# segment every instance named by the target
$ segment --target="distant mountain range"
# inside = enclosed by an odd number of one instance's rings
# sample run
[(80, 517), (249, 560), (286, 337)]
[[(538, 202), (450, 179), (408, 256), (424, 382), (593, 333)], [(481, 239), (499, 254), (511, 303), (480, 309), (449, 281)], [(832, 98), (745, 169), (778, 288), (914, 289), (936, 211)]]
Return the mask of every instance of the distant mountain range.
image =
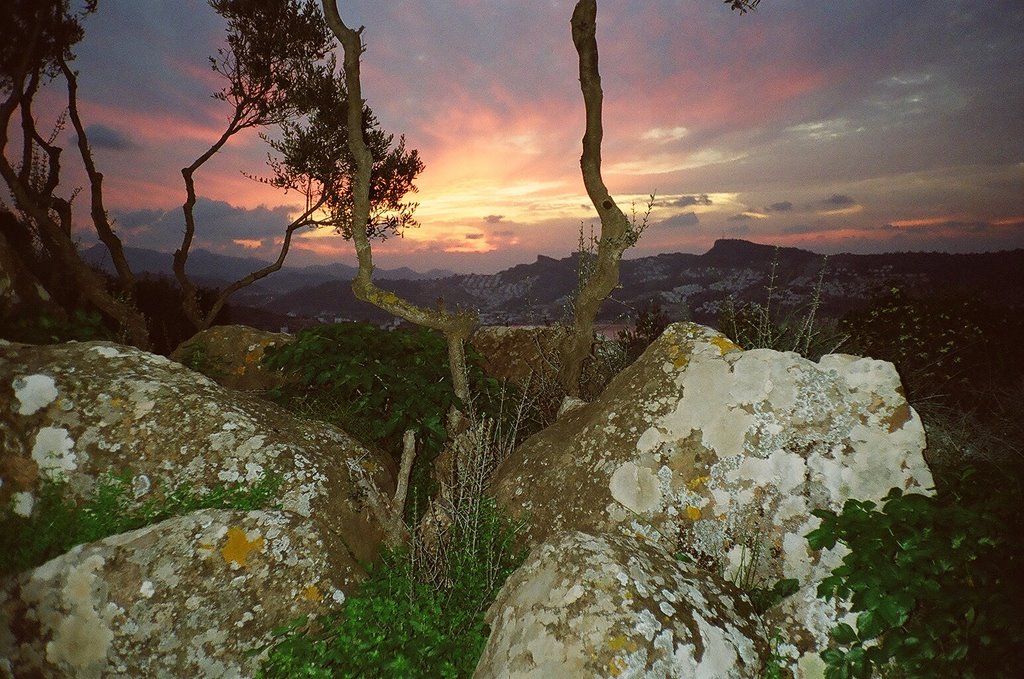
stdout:
[[(257, 258), (228, 256), (198, 249), (189, 253), (186, 268), (190, 276), (203, 285), (218, 286), (241, 278), (270, 264)], [(311, 265), (303, 267), (284, 265), (281, 269), (252, 286), (273, 293), (293, 290), (329, 281), (351, 280), (357, 272), (356, 267), (335, 263), (324, 265)], [(145, 249), (125, 247), (125, 255), (134, 272), (158, 275), (172, 276), (172, 254)], [(453, 272), (446, 270), (432, 270), (425, 273), (420, 273), (406, 267), (395, 269), (374, 268), (374, 276), (379, 279), (395, 279), (420, 280), (453, 276)], [(82, 252), (84, 260), (109, 272), (114, 271), (108, 251), (104, 245), (98, 243)]]
[[(810, 300), (820, 280), (820, 313), (836, 317), (865, 304), (881, 287), (894, 284), (922, 293), (978, 293), (1000, 306), (1024, 309), (1024, 250), (974, 254), (896, 253), (873, 255), (838, 254), (827, 257), (796, 248), (781, 248), (724, 238), (702, 255), (674, 253), (621, 261), (620, 285), (603, 307), (599, 320), (610, 324), (656, 300), (672, 319), (689, 318), (704, 323), (715, 323), (725, 300), (764, 302), (771, 286), (773, 303), (780, 308), (797, 306)], [(484, 324), (523, 324), (556, 321), (564, 318), (578, 278), (578, 254), (560, 259), (538, 256), (536, 261), (489, 275), (475, 274), (462, 275), (436, 270), (422, 274), (407, 269), (375, 270), (375, 279), (384, 287), (419, 304), (432, 306), (442, 297), (450, 308), (459, 306), (477, 309)], [(356, 269), (339, 264), (298, 268), (288, 266), (232, 298), (233, 320), (271, 329), (340, 320), (388, 321), (390, 316), (354, 298), (349, 285)], [(198, 250), (189, 257), (189, 270), (200, 283), (215, 286), (240, 277), (266, 264), (251, 258), (226, 257)], [(129, 248), (126, 254), (135, 271), (169, 275), (171, 255)], [(98, 245), (85, 253), (88, 260), (102, 265), (105, 249)]]

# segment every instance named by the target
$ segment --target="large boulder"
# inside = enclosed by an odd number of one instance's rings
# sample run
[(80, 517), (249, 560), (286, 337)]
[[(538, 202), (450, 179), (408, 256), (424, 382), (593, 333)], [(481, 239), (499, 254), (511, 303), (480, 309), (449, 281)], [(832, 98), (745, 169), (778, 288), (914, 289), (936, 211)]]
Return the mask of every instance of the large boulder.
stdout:
[(31, 512), (43, 478), (64, 479), (67, 492), (78, 501), (90, 496), (103, 472), (130, 469), (136, 499), (144, 501), (163, 479), (203, 492), (223, 483), (251, 482), (269, 473), (281, 476), (280, 509), (310, 519), (320, 532), (334, 585), (345, 590), (354, 585), (355, 563), (374, 559), (382, 537), (381, 528), (372, 519), (356, 476), (369, 476), (385, 495), (393, 492), (394, 484), (388, 461), (365, 449), (347, 434), (328, 425), (297, 419), (273, 404), (221, 386), (178, 363), (125, 346), (102, 342), (36, 346), (0, 342), (0, 499), (5, 504), (13, 499), (23, 514)]
[(332, 583), (322, 535), (310, 520), (292, 512), (204, 510), (78, 547), (0, 585), (0, 676), (19, 677), (35, 676), (86, 679), (105, 677), (159, 677), (218, 678), (254, 676), (266, 652), (250, 654), (271, 642), (273, 629), (300, 615), (315, 615), (341, 603), (345, 595)]
[(267, 348), (283, 346), (294, 341), (294, 336), (284, 333), (274, 333), (240, 325), (225, 325), (212, 327), (198, 333), (181, 344), (170, 354), (170, 358), (204, 374), (223, 386), (244, 391), (263, 392), (283, 385), (286, 379), (283, 373), (262, 368), (262, 359)]
[(698, 678), (715, 679), (759, 677), (768, 649), (758, 633), (758, 623), (749, 603), (736, 587), (715, 575), (680, 562), (656, 544), (620, 535), (593, 535), (572, 531), (552, 536), (551, 541), (535, 547), (523, 565), (506, 582), (486, 616), (492, 631), (474, 675), (474, 679), (574, 677)]
[(482, 326), (476, 329), (471, 339), (472, 346), (481, 356), (483, 369), (489, 376), (523, 384), (528, 378), (544, 381), (554, 381), (557, 377), (561, 349), (568, 338), (568, 331), (563, 325), (549, 326)]
[(672, 552), (683, 549), (702, 566), (748, 584), (769, 585), (782, 578), (796, 578), (803, 588), (774, 613), (791, 636), (794, 658), (814, 655), (828, 642), (827, 632), (847, 610), (815, 599), (814, 587), (841, 559), (842, 547), (819, 554), (810, 553), (804, 535), (820, 523), (810, 512), (820, 507), (839, 511), (848, 498), (880, 500), (892, 486), (921, 493), (933, 484), (922, 454), (925, 442), (921, 421), (904, 399), (898, 374), (890, 363), (844, 355), (825, 356), (816, 364), (795, 354), (763, 350), (743, 351), (724, 336), (700, 325), (671, 324), (634, 364), (618, 375), (599, 398), (527, 440), (498, 469), (492, 487), (501, 507), (526, 520), (525, 541), (536, 544), (561, 531), (612, 532), (641, 537)]

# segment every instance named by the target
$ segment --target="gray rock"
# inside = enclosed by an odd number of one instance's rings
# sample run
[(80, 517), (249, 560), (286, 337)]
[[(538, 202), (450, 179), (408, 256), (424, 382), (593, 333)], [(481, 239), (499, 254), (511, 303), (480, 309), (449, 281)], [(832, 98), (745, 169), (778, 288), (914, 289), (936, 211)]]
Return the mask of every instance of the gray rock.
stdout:
[(206, 678), (254, 677), (265, 653), (247, 657), (246, 651), (267, 645), (273, 628), (301, 615), (314, 615), (344, 600), (344, 595), (331, 581), (322, 537), (312, 521), (290, 512), (204, 510), (78, 547), (0, 585), (0, 608), (3, 612), (0, 638), (0, 676), (37, 676), (82, 679), (151, 677)]
[(368, 561), (375, 558), (383, 533), (364, 506), (361, 493), (347, 465), (351, 460), (367, 471), (384, 494), (392, 494), (394, 487), (389, 462), (364, 448), (344, 432), (324, 424), (300, 420), (273, 404), (220, 386), (204, 376), (166, 358), (112, 343), (89, 342), (44, 346), (0, 343), (0, 429), (5, 446), (0, 453), (0, 503), (14, 502), (25, 515), (31, 511), (43, 477), (65, 479), (68, 492), (79, 501), (91, 495), (101, 474), (111, 470), (131, 469), (137, 500), (144, 501), (163, 478), (202, 493), (218, 484), (254, 480), (267, 473), (283, 477), (279, 500), (282, 509), (310, 519), (319, 529), (336, 587), (346, 590), (354, 585), (353, 560)]
[(795, 354), (763, 350), (743, 351), (721, 334), (700, 325), (672, 324), (634, 364), (619, 374), (597, 400), (569, 414), (522, 444), (498, 469), (492, 487), (501, 507), (528, 522), (524, 539), (533, 545), (560, 531), (615, 532), (655, 542), (669, 551), (685, 550), (702, 566), (749, 585), (770, 585), (780, 578), (796, 578), (803, 588), (773, 614), (794, 641), (787, 651), (793, 658), (817, 655), (835, 621), (847, 611), (816, 599), (814, 587), (842, 559), (842, 546), (819, 554), (809, 552), (804, 535), (820, 523), (810, 512), (820, 507), (839, 511), (846, 499), (881, 499), (892, 486), (921, 493), (933, 483), (923, 457), (924, 434), (920, 419), (904, 399), (898, 375), (890, 363), (835, 354), (813, 363)]
[(264, 369), (261, 364), (265, 350), (269, 347), (280, 347), (294, 341), (294, 336), (283, 333), (274, 333), (239, 325), (213, 326), (202, 331), (185, 341), (170, 354), (170, 358), (204, 374), (223, 386), (244, 391), (263, 392), (285, 384), (286, 378), (283, 373)]
[(492, 631), (474, 675), (474, 679), (576, 677), (686, 678), (723, 679), (759, 676), (767, 649), (757, 631), (757, 622), (748, 602), (733, 585), (710, 573), (679, 562), (655, 544), (619, 535), (593, 535), (567, 531), (534, 548), (524, 564), (509, 578), (486, 615)]

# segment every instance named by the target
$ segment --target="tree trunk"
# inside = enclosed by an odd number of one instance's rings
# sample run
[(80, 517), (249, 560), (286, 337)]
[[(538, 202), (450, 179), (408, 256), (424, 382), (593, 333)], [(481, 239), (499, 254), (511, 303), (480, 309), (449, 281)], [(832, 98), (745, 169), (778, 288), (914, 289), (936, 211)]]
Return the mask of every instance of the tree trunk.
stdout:
[(372, 280), (373, 265), (372, 250), (368, 234), (370, 207), (369, 195), (373, 160), (363, 137), (362, 104), (360, 73), (360, 59), (363, 49), (361, 35), (363, 29), (352, 30), (343, 22), (334, 0), (323, 0), (324, 13), (329, 26), (341, 43), (344, 51), (343, 67), (347, 91), (348, 144), (356, 163), (356, 171), (352, 179), (353, 210), (352, 215), (352, 238), (355, 245), (359, 268), (351, 287), (356, 297), (412, 323), (440, 331), (446, 336), (449, 349), (449, 359), (454, 391), (465, 407), (469, 407), (470, 399), (464, 345), (476, 326), (478, 319), (476, 313), (466, 310), (448, 313), (441, 302), (436, 310), (418, 306), (376, 286)]
[(622, 254), (634, 241), (629, 220), (611, 197), (601, 177), (602, 107), (603, 96), (598, 65), (598, 51), (596, 37), (597, 0), (578, 0), (571, 19), (572, 37), (579, 56), (579, 74), (586, 114), (586, 125), (580, 164), (586, 190), (601, 220), (601, 233), (593, 271), (581, 287), (575, 307), (572, 332), (563, 353), (560, 378), (562, 386), (568, 395), (579, 396), (583, 365), (592, 352), (594, 321), (602, 303), (619, 283), (619, 264)]

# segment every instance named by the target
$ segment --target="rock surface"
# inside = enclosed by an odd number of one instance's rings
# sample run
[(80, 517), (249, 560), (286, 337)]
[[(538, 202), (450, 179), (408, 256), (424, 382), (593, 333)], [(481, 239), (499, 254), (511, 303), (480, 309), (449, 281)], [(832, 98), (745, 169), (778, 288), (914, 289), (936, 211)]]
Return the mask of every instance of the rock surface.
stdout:
[(198, 333), (181, 344), (170, 354), (170, 358), (204, 374), (223, 386), (244, 391), (263, 392), (283, 385), (285, 381), (284, 374), (262, 368), (261, 363), (265, 350), (273, 346), (279, 347), (294, 341), (294, 336), (283, 333), (274, 333), (239, 325), (213, 326)]
[(781, 578), (797, 578), (803, 589), (776, 612), (794, 640), (793, 657), (813, 655), (827, 642), (827, 631), (844, 612), (815, 598), (814, 587), (841, 559), (841, 548), (820, 554), (810, 554), (804, 536), (820, 522), (809, 514), (818, 507), (839, 511), (847, 498), (880, 499), (892, 486), (919, 492), (932, 487), (931, 477), (923, 458), (924, 434), (920, 420), (904, 399), (897, 374), (891, 363), (842, 355), (825, 356), (816, 364), (795, 354), (761, 350), (743, 351), (721, 334), (699, 325), (673, 323), (634, 364), (619, 374), (597, 400), (567, 415), (522, 444), (498, 469), (492, 487), (501, 507), (528, 521), (525, 540), (534, 545), (561, 531), (616, 532), (658, 543), (670, 552), (687, 551), (701, 566), (747, 582), (770, 585)]
[(322, 537), (310, 520), (290, 512), (204, 510), (78, 547), (0, 585), (0, 676), (22, 677), (35, 676), (95, 679), (102, 677), (161, 677), (222, 678), (254, 676), (263, 656), (246, 656), (246, 651), (268, 644), (272, 629), (298, 616), (320, 612), (343, 601), (345, 595), (331, 582)]
[(655, 544), (619, 535), (593, 535), (572, 531), (553, 536), (551, 541), (535, 547), (523, 565), (507, 581), (486, 616), (493, 629), (473, 678), (621, 677), (719, 679), (759, 677), (767, 649), (758, 632), (756, 619), (748, 602), (733, 585), (712, 574), (681, 563)]
[(310, 519), (318, 527), (338, 588), (349, 589), (352, 560), (369, 561), (375, 557), (383, 532), (371, 518), (348, 464), (360, 465), (386, 495), (392, 493), (395, 485), (386, 461), (375, 456), (342, 431), (328, 425), (300, 420), (270, 403), (218, 385), (207, 378), (175, 362), (125, 346), (102, 342), (36, 346), (0, 342), (0, 431), (5, 448), (0, 453), (0, 504), (14, 499), (26, 514), (31, 510), (43, 478), (65, 479), (68, 493), (79, 500), (90, 496), (100, 475), (111, 470), (131, 470), (137, 500), (144, 500), (157, 489), (159, 480), (188, 485), (197, 494), (219, 484), (254, 481), (267, 473), (283, 477), (279, 498), (282, 509)]
[(475, 331), (471, 339), (472, 347), (480, 353), (483, 360), (482, 367), (489, 376), (521, 383), (533, 375), (542, 380), (556, 380), (560, 349), (568, 337), (566, 329), (560, 326), (482, 326)]

